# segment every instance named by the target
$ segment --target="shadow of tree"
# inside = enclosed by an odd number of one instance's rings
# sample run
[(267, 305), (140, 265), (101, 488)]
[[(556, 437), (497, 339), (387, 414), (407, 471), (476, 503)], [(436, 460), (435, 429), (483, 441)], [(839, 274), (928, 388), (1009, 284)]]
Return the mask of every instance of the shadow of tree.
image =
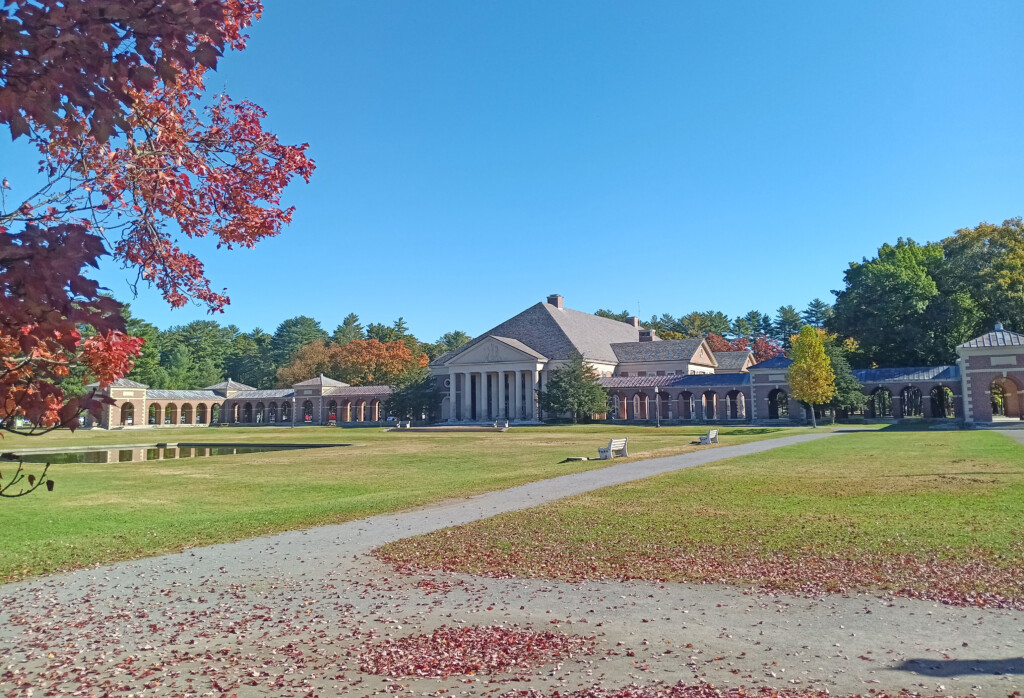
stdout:
[(920, 658), (916, 659), (909, 659), (895, 666), (894, 669), (935, 677), (947, 677), (976, 674), (988, 674), (992, 675), (1011, 674), (1017, 674), (1024, 675), (1024, 657), (999, 659), (969, 659), (941, 660)]

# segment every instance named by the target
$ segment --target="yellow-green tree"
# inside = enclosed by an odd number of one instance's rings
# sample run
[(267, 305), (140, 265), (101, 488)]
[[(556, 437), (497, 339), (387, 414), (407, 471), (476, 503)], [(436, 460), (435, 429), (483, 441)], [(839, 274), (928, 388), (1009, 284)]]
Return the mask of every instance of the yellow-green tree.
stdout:
[(825, 351), (821, 335), (815, 328), (809, 325), (803, 325), (799, 334), (792, 337), (790, 355), (793, 362), (789, 368), (787, 377), (791, 392), (794, 397), (811, 405), (812, 426), (816, 427), (814, 412), (814, 406), (824, 404), (830, 401), (836, 392), (835, 375)]

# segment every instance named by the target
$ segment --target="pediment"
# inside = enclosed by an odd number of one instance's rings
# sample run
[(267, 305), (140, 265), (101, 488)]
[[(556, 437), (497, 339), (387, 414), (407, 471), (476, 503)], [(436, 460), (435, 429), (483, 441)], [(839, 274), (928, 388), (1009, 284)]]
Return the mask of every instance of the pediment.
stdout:
[(461, 353), (448, 362), (449, 366), (488, 364), (501, 363), (516, 363), (546, 361), (546, 357), (531, 349), (523, 343), (512, 339), (492, 336), (484, 339), (472, 347)]

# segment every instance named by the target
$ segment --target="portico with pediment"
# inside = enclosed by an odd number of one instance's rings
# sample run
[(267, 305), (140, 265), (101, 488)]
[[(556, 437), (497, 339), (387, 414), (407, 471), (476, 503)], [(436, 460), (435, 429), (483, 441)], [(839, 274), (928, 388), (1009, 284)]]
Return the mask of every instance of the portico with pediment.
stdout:
[(543, 373), (549, 362), (548, 358), (516, 339), (491, 335), (466, 351), (455, 356), (448, 364), (448, 422), (481, 422), (506, 419), (519, 422), (539, 422), (541, 417), (537, 401), (537, 392), (541, 389)]

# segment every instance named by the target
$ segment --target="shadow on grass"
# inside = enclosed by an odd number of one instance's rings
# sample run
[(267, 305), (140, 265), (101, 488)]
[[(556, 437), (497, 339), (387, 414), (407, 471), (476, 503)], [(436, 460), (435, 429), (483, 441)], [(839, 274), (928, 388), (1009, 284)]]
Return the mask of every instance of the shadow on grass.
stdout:
[(1005, 674), (1024, 674), (1024, 657), (1000, 659), (967, 659), (959, 660), (909, 659), (895, 666), (896, 670), (906, 671), (934, 677), (947, 677), (978, 674), (1000, 675)]

